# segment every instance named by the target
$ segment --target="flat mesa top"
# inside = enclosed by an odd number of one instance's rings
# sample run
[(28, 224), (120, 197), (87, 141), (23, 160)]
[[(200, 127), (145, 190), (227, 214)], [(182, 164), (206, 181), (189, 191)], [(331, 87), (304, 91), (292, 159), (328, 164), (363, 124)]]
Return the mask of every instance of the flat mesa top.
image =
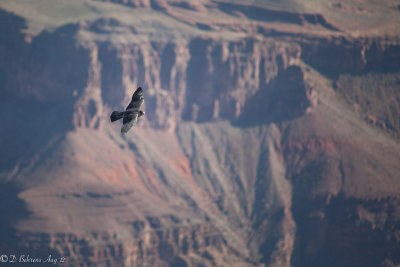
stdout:
[[(50, 0), (38, 0), (34, 1), (24, 0), (15, 1), (5, 0), (0, 0), (0, 8), (26, 19), (26, 26), (25, 33), (32, 36), (36, 35), (44, 30), (51, 31), (67, 24), (81, 23), (80, 39), (109, 40), (116, 42), (139, 42), (143, 40), (166, 40), (183, 41), (198, 36), (206, 35), (211, 37), (229, 40), (260, 34), (257, 29), (273, 30), (282, 32), (321, 35), (382, 36), (400, 36), (400, 3), (394, 0), (372, 1), (360, 1), (352, 0), (344, 2), (326, 0), (318, 1), (314, 0), (310, 1), (286, 0), (277, 2), (272, 0), (262, 1), (224, 1), (220, 0), (214, 1), (203, 0), (197, 3), (190, 1), (166, 1), (156, 7), (146, 6), (138, 8), (123, 4), (101, 1), (76, 0), (72, 1)], [(93, 28), (92, 24), (101, 19), (113, 20), (117, 22), (97, 27), (103, 27), (100, 31)]]

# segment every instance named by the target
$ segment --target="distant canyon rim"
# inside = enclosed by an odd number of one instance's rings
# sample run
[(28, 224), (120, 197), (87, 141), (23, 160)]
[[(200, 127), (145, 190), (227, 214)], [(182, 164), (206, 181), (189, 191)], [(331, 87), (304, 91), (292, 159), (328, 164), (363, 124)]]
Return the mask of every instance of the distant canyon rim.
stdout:
[[(0, 255), (29, 255), (33, 258), (66, 258), (64, 266), (396, 266), (400, 264), (400, 31), (400, 10), (398, 1), (281, 1), (195, 1), (155, 0), (100, 1), (22, 0), (17, 2), (0, 0), (0, 107), (3, 120), (0, 130), (0, 214)], [(124, 109), (137, 86), (144, 88), (146, 113), (126, 136), (120, 135), (120, 124), (109, 122), (110, 111)]]

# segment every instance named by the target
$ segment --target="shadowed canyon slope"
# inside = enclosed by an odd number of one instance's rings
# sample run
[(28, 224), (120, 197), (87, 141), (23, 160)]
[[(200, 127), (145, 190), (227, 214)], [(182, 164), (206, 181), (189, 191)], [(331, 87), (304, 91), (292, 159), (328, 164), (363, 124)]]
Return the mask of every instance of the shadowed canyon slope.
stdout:
[[(295, 0), (275, 1), (117, 1), (0, 1), (0, 107), (3, 120), (0, 130), (0, 214), (0, 254), (28, 254), (33, 258), (66, 257), (66, 266), (394, 266), (400, 264), (400, 31), (400, 7), (397, 1), (311, 1), (308, 5)], [(144, 89), (146, 114), (127, 135), (120, 135), (120, 123), (109, 123), (109, 114), (126, 106), (133, 92), (140, 84)]]

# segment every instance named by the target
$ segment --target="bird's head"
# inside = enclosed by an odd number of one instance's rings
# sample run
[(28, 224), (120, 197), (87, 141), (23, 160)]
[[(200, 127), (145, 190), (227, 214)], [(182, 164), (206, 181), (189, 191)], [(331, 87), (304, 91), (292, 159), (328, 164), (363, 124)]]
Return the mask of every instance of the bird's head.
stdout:
[(145, 115), (145, 112), (141, 110), (139, 112), (139, 117)]

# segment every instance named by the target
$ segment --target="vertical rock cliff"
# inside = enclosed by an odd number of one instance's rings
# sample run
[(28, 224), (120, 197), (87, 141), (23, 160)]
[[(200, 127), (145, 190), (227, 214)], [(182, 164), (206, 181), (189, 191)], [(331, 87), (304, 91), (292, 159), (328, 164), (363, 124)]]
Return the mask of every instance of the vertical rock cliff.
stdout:
[[(392, 266), (400, 263), (399, 219), (400, 161), (398, 97), (400, 45), (396, 36), (379, 36), (365, 29), (356, 35), (353, 29), (343, 30), (344, 22), (327, 13), (324, 6), (312, 9), (305, 5), (297, 6), (238, 3), (232, 4), (221, 1), (202, 1), (197, 4), (184, 1), (78, 1), (69, 4), (25, 3), (33, 11), (27, 12), (19, 3), (1, 2), (0, 59), (1, 110), (4, 120), (0, 132), (0, 175), (2, 201), (0, 213), (7, 215), (1, 221), (0, 250), (6, 254), (27, 254), (44, 260), (49, 254), (65, 258), (68, 266)], [(118, 123), (111, 124), (108, 117), (111, 111), (124, 109), (137, 85), (144, 87), (146, 116), (126, 135), (120, 136)], [(334, 5), (334, 14), (343, 16), (353, 10), (347, 5)], [(385, 32), (394, 22), (391, 17), (375, 26)], [(369, 12), (371, 5), (362, 2), (359, 7)], [(385, 12), (396, 12), (385, 2), (388, 8)]]

